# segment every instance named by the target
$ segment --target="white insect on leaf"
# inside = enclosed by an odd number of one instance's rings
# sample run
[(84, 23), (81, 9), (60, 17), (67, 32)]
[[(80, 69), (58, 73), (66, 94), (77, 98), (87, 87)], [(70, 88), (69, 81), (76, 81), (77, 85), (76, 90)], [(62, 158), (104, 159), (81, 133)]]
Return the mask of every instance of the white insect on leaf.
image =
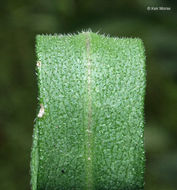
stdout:
[(40, 117), (41, 119), (44, 114), (44, 108), (43, 104), (40, 104), (40, 109), (38, 115), (39, 119)]
[(37, 67), (39, 67), (41, 66), (41, 61), (37, 61), (37, 65), (36, 63)]

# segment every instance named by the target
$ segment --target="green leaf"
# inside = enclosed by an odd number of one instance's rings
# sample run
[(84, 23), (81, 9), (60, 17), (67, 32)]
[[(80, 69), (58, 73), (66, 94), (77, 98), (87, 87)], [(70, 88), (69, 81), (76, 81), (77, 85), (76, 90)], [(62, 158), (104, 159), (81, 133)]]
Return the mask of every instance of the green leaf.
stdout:
[(138, 190), (143, 189), (144, 181), (144, 100), (146, 75), (145, 70), (145, 61), (144, 48), (141, 40), (136, 38), (118, 38), (108, 37), (90, 32), (83, 32), (76, 35), (38, 35), (36, 47), (37, 57), (37, 70), (39, 93), (39, 109), (34, 128), (33, 144), (31, 158), (31, 181), (33, 190), (67, 190), (71, 189), (84, 190)]

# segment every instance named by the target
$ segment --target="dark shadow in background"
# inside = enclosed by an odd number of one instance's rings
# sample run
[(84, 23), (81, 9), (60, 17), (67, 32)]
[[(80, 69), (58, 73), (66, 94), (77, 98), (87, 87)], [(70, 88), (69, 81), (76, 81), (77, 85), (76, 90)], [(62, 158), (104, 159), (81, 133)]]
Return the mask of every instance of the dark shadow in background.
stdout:
[[(29, 172), (30, 155), (32, 139), (33, 122), (36, 114), (37, 104), (37, 91), (35, 71), (35, 65), (36, 61), (35, 52), (35, 35), (43, 33), (70, 33), (80, 31), (83, 29), (91, 28), (94, 32), (99, 31), (113, 36), (124, 37), (140, 37), (144, 41), (147, 59), (147, 90), (145, 106), (146, 125), (145, 132), (145, 139), (147, 160), (146, 167), (146, 183), (145, 190), (175, 190), (177, 186), (177, 78), (177, 16), (177, 3), (159, 0), (155, 2), (138, 0), (133, 1), (129, 0), (122, 1), (110, 0), (55, 0), (51, 1), (47, 0), (28, 0), (24, 1), (20, 0), (1, 1), (0, 14), (0, 120), (0, 189), (5, 190), (25, 190), (30, 189), (29, 183), (30, 179)], [(171, 7), (170, 11), (147, 11), (148, 6), (158, 6)]]

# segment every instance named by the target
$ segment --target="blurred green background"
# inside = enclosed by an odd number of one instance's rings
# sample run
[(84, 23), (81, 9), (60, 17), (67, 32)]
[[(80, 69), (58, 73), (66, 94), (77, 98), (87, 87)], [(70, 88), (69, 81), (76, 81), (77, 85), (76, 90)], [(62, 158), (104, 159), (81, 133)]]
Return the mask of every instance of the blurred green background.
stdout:
[[(36, 114), (37, 104), (37, 85), (35, 73), (36, 58), (35, 51), (35, 38), (36, 34), (61, 33), (71, 33), (90, 28), (95, 32), (110, 34), (110, 36), (127, 37), (140, 37), (144, 42), (146, 52), (147, 84), (145, 106), (145, 136), (146, 158), (145, 190), (177, 190), (177, 10), (177, 1), (169, 1), (157, 0), (153, 1), (131, 0), (118, 1), (114, 0), (35, 0), (28, 0), (24, 1), (20, 0), (9, 0), (5, 1), (1, 1), (0, 12), (0, 190), (30, 190), (30, 155), (32, 140), (33, 123)], [(147, 11), (148, 6), (158, 6), (170, 7), (171, 11)]]

